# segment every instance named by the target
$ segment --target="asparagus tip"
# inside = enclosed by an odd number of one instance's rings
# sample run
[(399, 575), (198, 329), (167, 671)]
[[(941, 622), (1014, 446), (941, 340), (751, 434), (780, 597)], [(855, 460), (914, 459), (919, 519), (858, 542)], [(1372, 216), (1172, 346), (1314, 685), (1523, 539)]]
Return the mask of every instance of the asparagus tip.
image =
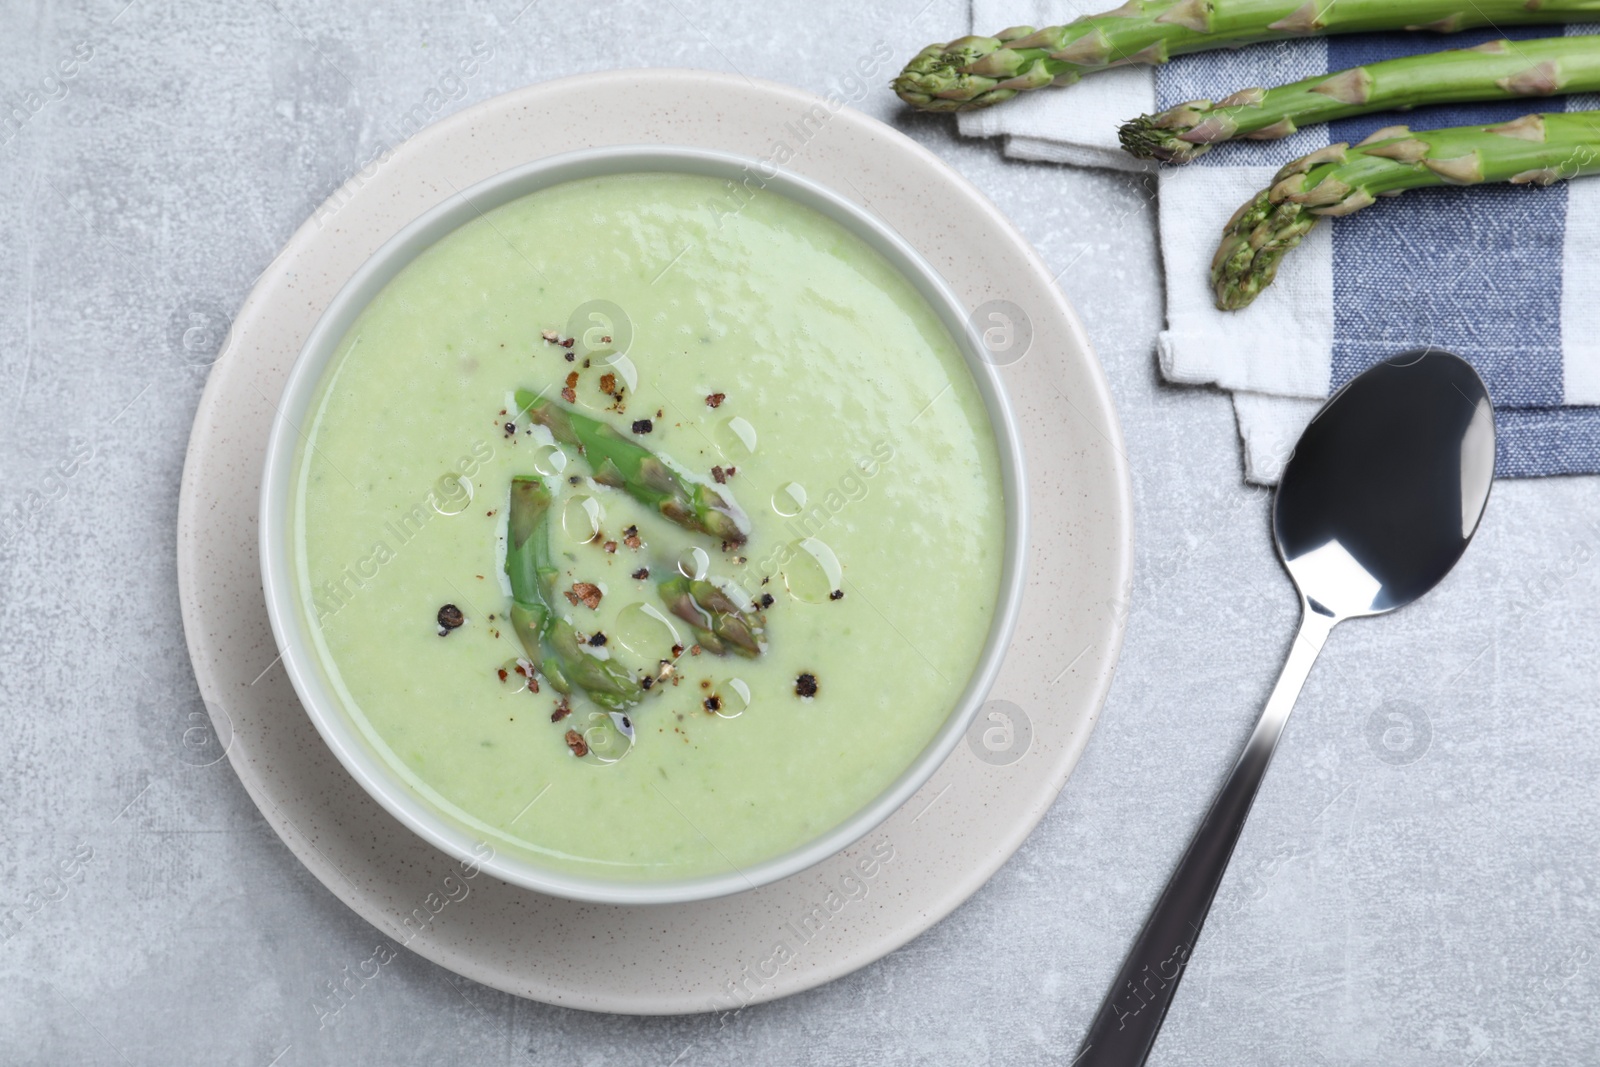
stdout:
[(1165, 163), (1180, 164), (1189, 162), (1210, 149), (1211, 145), (1191, 143), (1180, 138), (1179, 131), (1160, 127), (1156, 122), (1157, 116), (1143, 115), (1126, 122), (1119, 128), (1118, 135), (1122, 148), (1136, 158), (1158, 160)]
[(511, 479), (508, 530), (512, 547), (518, 548), (532, 537), (552, 503), (553, 495), (541, 477), (530, 475), (516, 475)]
[(1270, 190), (1263, 190), (1241, 209), (1226, 228), (1211, 268), (1211, 278), (1215, 303), (1219, 310), (1235, 311), (1248, 305), (1273, 281), (1281, 258), (1299, 243), (1319, 218), (1299, 203), (1286, 199), (1274, 204)]
[(920, 110), (946, 112), (975, 110), (1009, 99), (1017, 94), (1017, 88), (1000, 88), (1003, 79), (973, 72), (972, 67), (986, 56), (1002, 49), (1004, 42), (998, 38), (968, 36), (943, 44), (930, 45), (911, 60), (891, 84), (897, 95), (906, 103)]

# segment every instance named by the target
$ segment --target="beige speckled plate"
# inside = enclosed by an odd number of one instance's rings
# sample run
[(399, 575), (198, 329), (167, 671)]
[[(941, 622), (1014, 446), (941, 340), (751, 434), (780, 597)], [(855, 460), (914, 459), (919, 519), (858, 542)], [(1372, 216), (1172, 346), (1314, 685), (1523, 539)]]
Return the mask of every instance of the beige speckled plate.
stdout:
[[(1082, 751), (1113, 674), (1131, 571), (1130, 489), (1108, 391), (1079, 324), (1036, 255), (987, 200), (922, 148), (880, 123), (791, 88), (700, 71), (613, 71), (542, 84), (485, 102), (423, 131), (358, 174), (294, 235), (242, 306), (202, 398), (189, 445), (179, 512), (178, 563), (184, 622), (199, 686), (240, 779), (279, 835), (324, 885), (398, 943), (477, 982), (553, 1004), (613, 1012), (663, 1014), (726, 1009), (807, 989), (866, 965), (916, 936), (976, 891), (1017, 848), (1057, 795)], [(303, 341), (332, 297), (372, 252), (415, 216), (486, 177), (535, 158), (591, 146), (642, 142), (703, 146), (761, 158), (792, 153), (785, 166), (865, 205), (910, 240), (988, 326), (988, 304), (1027, 316), (1021, 333), (996, 339), (1007, 360), (1001, 374), (1023, 429), (1032, 507), (1029, 586), (1015, 638), (997, 683), (967, 740), (909, 803), (856, 846), (791, 879), (705, 903), (640, 908), (587, 905), (541, 896), (459, 866), (400, 826), (343, 771), (305, 715), (277, 659), (262, 600), (257, 552), (257, 499), (263, 454), (276, 399)]]

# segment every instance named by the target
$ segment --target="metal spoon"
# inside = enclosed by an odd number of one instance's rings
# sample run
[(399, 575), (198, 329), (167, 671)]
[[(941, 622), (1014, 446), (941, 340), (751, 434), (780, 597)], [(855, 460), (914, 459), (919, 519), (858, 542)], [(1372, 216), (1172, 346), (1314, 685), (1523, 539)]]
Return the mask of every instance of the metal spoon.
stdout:
[(1489, 495), (1495, 460), (1493, 414), (1485, 387), (1470, 365), (1452, 353), (1430, 350), (1405, 354), (1362, 373), (1331, 398), (1304, 432), (1282, 476), (1274, 501), (1273, 528), (1277, 549), (1302, 598), (1302, 622), (1279, 679), (1246, 746), (1146, 922), (1091, 1027), (1073, 1067), (1135, 1067), (1145, 1063), (1178, 985), (1286, 721), (1331, 628), (1343, 619), (1384, 613), (1409, 603), (1436, 585), (1457, 562), (1475, 532)]

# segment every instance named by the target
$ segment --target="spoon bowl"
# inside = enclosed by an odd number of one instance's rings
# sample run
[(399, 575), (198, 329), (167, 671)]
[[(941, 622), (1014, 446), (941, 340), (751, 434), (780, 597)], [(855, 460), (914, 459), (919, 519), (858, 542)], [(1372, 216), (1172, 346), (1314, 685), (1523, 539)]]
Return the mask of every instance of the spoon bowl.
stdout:
[(1451, 353), (1430, 349), (1395, 358), (1366, 370), (1332, 396), (1301, 436), (1280, 480), (1273, 507), (1273, 532), (1279, 555), (1302, 597), (1302, 621), (1282, 672), (1248, 742), (1146, 922), (1091, 1026), (1073, 1067), (1136, 1067), (1146, 1063), (1290, 712), (1332, 627), (1345, 618), (1382, 614), (1411, 602), (1437, 585), (1458, 561), (1477, 528), (1488, 499), (1496, 455), (1492, 404), (1472, 366)]
[(1285, 469), (1274, 501), (1273, 530), (1280, 557), (1312, 609), (1341, 618), (1382, 613), (1407, 604), (1434, 587), (1455, 564), (1469, 543), (1487, 502), (1496, 457), (1492, 407), (1481, 379), (1467, 362), (1449, 353), (1433, 350), (1402, 356), (1376, 366), (1351, 381), (1330, 400), (1304, 432)]

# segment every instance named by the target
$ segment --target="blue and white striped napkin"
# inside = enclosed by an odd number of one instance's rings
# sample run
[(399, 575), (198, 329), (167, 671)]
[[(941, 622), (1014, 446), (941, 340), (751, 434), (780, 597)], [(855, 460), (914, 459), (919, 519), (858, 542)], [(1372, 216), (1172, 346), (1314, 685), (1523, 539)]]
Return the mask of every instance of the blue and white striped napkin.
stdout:
[[(1167, 323), (1157, 342), (1162, 373), (1171, 381), (1219, 386), (1232, 392), (1249, 480), (1271, 484), (1307, 421), (1331, 392), (1375, 362), (1411, 348), (1436, 345), (1466, 356), (1484, 377), (1497, 407), (1500, 477), (1600, 472), (1600, 240), (1600, 177), (1543, 187), (1501, 185), (1416, 191), (1339, 220), (1325, 220), (1284, 260), (1274, 285), (1240, 313), (1213, 308), (1207, 269), (1225, 220), (1288, 160), (1334, 141), (1356, 142), (1382, 126), (1405, 123), (1419, 129), (1510, 120), (1529, 111), (1600, 108), (1600, 98), (1576, 97), (1424, 109), (1310, 127), (1285, 140), (1222, 145), (1188, 166), (1159, 169), (1159, 226), (1167, 296)], [(959, 118), (964, 135), (1006, 137), (1007, 155), (1072, 164), (1146, 169), (1116, 146), (1116, 127), (1127, 118), (1194, 98), (1219, 98), (1241, 88), (1274, 85), (1382, 59), (1506, 37), (1527, 39), (1561, 33), (1561, 27), (1520, 27), (1455, 34), (1372, 34), (1273, 43), (1178, 58), (1163, 67), (1111, 71), (1062, 90), (1044, 90)], [(973, 0), (974, 32), (988, 33), (1015, 24), (1052, 25), (1112, 6), (1096, 0)], [(1568, 33), (1596, 33), (1600, 28), (1572, 26)]]

